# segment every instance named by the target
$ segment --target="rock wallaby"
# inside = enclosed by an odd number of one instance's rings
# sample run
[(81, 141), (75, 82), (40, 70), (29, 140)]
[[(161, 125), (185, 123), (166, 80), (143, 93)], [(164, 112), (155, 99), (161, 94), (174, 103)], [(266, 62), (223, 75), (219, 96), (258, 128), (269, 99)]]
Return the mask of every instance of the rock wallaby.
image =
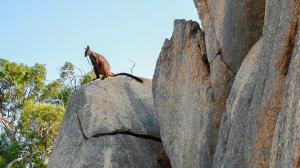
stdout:
[(123, 76), (127, 76), (132, 78), (141, 83), (143, 83), (143, 80), (140, 78), (130, 74), (126, 73), (121, 73), (115, 74), (111, 72), (109, 63), (108, 62), (105, 58), (105, 57), (100, 54), (97, 53), (91, 50), (91, 49), (88, 45), (85, 51), (85, 57), (89, 56), (90, 60), (91, 60), (96, 77), (96, 79), (99, 79), (101, 74), (101, 80), (103, 80), (108, 77)]

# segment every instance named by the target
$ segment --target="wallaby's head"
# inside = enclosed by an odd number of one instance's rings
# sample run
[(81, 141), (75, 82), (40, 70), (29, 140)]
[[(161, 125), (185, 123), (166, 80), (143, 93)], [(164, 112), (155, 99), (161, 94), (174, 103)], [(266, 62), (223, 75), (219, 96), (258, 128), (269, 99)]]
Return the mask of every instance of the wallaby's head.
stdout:
[(89, 54), (90, 56), (91, 51), (90, 46), (89, 48), (89, 44), (85, 49), (85, 56), (86, 58)]

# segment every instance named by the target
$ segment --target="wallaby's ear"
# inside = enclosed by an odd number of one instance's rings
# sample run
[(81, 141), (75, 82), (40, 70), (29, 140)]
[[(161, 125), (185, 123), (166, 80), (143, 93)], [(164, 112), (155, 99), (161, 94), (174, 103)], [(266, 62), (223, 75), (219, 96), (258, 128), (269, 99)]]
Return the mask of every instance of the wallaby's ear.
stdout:
[(90, 49), (89, 45), (87, 45), (87, 47), (85, 49), (85, 58), (87, 56)]

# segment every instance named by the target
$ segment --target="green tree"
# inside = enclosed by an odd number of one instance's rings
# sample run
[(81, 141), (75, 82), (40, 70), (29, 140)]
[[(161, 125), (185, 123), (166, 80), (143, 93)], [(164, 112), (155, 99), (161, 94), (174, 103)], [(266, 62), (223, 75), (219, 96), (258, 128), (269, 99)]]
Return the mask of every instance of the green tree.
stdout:
[(23, 110), (21, 117), (21, 132), (26, 141), (25, 143), (27, 148), (30, 153), (27, 155), (22, 156), (29, 161), (34, 160), (37, 167), (45, 167), (45, 158), (49, 158), (55, 139), (58, 134), (63, 116), (65, 109), (63, 106), (44, 103), (37, 103), (32, 100), (25, 102)]
[(46, 69), (44, 65), (36, 64), (31, 67), (21, 64), (12, 63), (7, 60), (0, 59), (0, 167), (12, 167), (16, 168), (31, 167), (46, 167), (46, 161), (49, 157), (56, 137), (59, 131), (66, 105), (72, 93), (82, 85), (88, 83), (94, 79), (95, 75), (91, 72), (84, 74), (70, 62), (66, 62), (60, 69), (60, 78), (47, 84), (46, 83)]
[(0, 120), (4, 131), (7, 136), (7, 141), (10, 142), (16, 141), (20, 139), (19, 134), (19, 125), (18, 120), (23, 107), (24, 101), (32, 99), (37, 100), (40, 92), (44, 89), (45, 85), (46, 70), (44, 66), (40, 64), (36, 64), (32, 67), (29, 67), (22, 64), (10, 63), (9, 61), (1, 59), (0, 62), (0, 108), (1, 106)]
[(46, 69), (44, 65), (36, 64), (31, 67), (21, 64), (17, 64), (0, 58), (0, 167), (12, 167), (16, 168), (31, 167), (46, 167), (46, 161), (49, 157), (54, 144), (54, 141), (59, 131), (65, 108), (72, 93), (82, 85), (91, 82), (95, 77), (94, 73), (90, 72), (85, 74), (81, 72), (78, 68), (68, 61), (60, 69), (60, 78), (47, 84), (46, 83)]
[(15, 164), (15, 167), (22, 167), (21, 165), (25, 166), (27, 164), (20, 164), (24, 161), (22, 156), (27, 152), (29, 152), (25, 150), (28, 148), (27, 144), (27, 140), (24, 136), (21, 131), (21, 122), (20, 118), (23, 111), (24, 103), (29, 100), (38, 101), (40, 94), (45, 87), (46, 71), (44, 65), (36, 64), (31, 67), (21, 64), (12, 63), (4, 59), (0, 59), (0, 120), (1, 126), (0, 130), (1, 136), (1, 149), (0, 153), (1, 155), (1, 159), (0, 166), (6, 166), (17, 161), (20, 162)]
[(60, 79), (58, 80), (61, 84), (62, 83), (64, 89), (63, 90), (60, 95), (61, 97), (64, 101), (66, 103), (71, 94), (82, 85), (83, 85), (90, 82), (94, 79), (96, 78), (94, 72), (83, 73), (81, 70), (71, 63), (69, 62), (65, 62), (65, 63), (60, 69)]
[(91, 72), (86, 73), (82, 78), (81, 77), (80, 84), (83, 85), (89, 83), (95, 79), (96, 77), (95, 73), (91, 71)]

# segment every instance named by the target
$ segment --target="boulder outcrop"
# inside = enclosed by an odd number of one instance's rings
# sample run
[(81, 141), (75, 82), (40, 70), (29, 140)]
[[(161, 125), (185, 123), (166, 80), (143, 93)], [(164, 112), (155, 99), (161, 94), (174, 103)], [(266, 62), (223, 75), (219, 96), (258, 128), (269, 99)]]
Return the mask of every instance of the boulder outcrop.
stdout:
[(174, 24), (174, 31), (170, 39), (166, 39), (156, 65), (153, 81), (147, 80), (142, 84), (127, 78), (114, 78), (101, 81), (95, 81), (82, 87), (73, 96), (64, 118), (63, 124), (48, 166), (53, 167), (120, 167), (124, 168), (145, 167), (163, 167), (158, 162), (164, 163), (170, 167), (170, 160), (173, 168), (231, 168), (235, 167), (248, 168), (275, 168), (282, 167), (292, 168), (300, 167), (300, 0), (232, 0), (228, 1), (212, 0), (194, 0), (203, 28), (196, 21), (176, 20)]
[[(159, 115), (161, 126), (161, 135), (164, 147), (170, 158), (173, 167), (212, 167), (216, 168), (249, 167), (300, 167), (300, 152), (299, 131), (300, 125), (299, 112), (300, 90), (299, 36), (300, 0), (235, 0), (229, 1), (207, 0), (194, 0), (203, 27), (203, 31), (193, 21), (175, 21), (175, 28), (171, 39), (165, 42), (158, 60), (153, 80), (153, 91), (155, 108)], [(197, 32), (192, 28), (197, 26)]]
[[(231, 92), (228, 98), (225, 111), (223, 116), (218, 143), (218, 146), (215, 154), (213, 167), (267, 167), (271, 166), (271, 152), (276, 122), (280, 122), (278, 116), (279, 113), (284, 106), (284, 99), (288, 99), (291, 103), (300, 99), (296, 97), (289, 98), (284, 94), (285, 90), (289, 90), (286, 84), (288, 77), (294, 72), (287, 70), (292, 67), (291, 60), (293, 51), (298, 50), (295, 46), (296, 35), (298, 31), (297, 27), (299, 19), (299, 13), (300, 1), (288, 1), (284, 0), (276, 1), (272, 0), (266, 2), (265, 18), (263, 32), (261, 39), (254, 48), (260, 48), (259, 59), (251, 73), (250, 77), (242, 91), (241, 95), (236, 91), (241, 85), (232, 86)], [(249, 71), (247, 65), (242, 65), (239, 69), (239, 73), (245, 71)], [(237, 84), (243, 78), (236, 76), (235, 81)], [(247, 56), (251, 57), (254, 54), (250, 51)], [(247, 64), (247, 57), (243, 63)], [(234, 99), (238, 101), (236, 106)], [(300, 69), (297, 69), (298, 73)], [(300, 87), (300, 85), (294, 87)]]
[(273, 138), (271, 154), (271, 158), (269, 166), (270, 168), (281, 167), (300, 167), (300, 105), (300, 25), (298, 25), (297, 36), (290, 65), (288, 70), (288, 74), (285, 83), (285, 88), (283, 101), (281, 109), (277, 119), (277, 123), (275, 128), (275, 132)]
[(143, 84), (139, 83), (134, 80), (127, 78), (119, 77), (103, 80), (97, 80), (80, 88), (71, 98), (67, 111), (65, 114), (61, 130), (59, 136), (56, 141), (55, 146), (48, 165), (49, 168), (56, 167), (62, 167), (60, 168), (70, 167), (74, 168), (79, 167), (99, 167), (108, 168), (112, 167), (133, 168), (137, 168), (146, 167), (151, 168), (160, 166), (157, 160), (159, 153), (163, 150), (161, 142), (159, 124), (157, 116), (154, 112), (152, 93), (152, 82), (145, 79)]
[(198, 23), (192, 21), (176, 20), (174, 24), (174, 32), (170, 40), (166, 39), (157, 63), (153, 80), (153, 94), (155, 107), (160, 119), (161, 133), (164, 147), (171, 160), (173, 167), (183, 168), (184, 167), (210, 167), (212, 162), (214, 148), (212, 144), (215, 143), (218, 132), (214, 127), (214, 100), (212, 96), (212, 92), (210, 80), (209, 65), (205, 48), (204, 35)]

